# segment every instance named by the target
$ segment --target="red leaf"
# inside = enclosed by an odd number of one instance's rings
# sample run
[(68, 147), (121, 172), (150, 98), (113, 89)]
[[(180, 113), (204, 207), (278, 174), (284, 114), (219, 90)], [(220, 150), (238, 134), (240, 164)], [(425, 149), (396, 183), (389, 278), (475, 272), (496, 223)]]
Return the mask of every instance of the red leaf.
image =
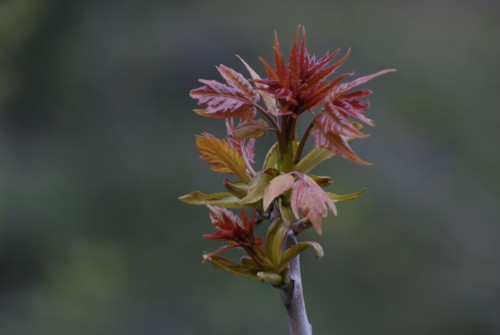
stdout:
[(214, 240), (222, 240), (228, 242), (229, 244), (215, 251), (212, 255), (228, 250), (235, 247), (239, 247), (243, 248), (248, 247), (255, 247), (258, 249), (262, 249), (262, 239), (254, 237), (254, 229), (255, 215), (249, 219), (243, 210), (241, 212), (241, 218), (225, 208), (213, 206), (207, 206), (209, 210), (209, 215), (212, 223), (215, 227), (215, 231), (211, 234), (205, 234), (201, 236), (204, 238)]
[(365, 83), (375, 78), (384, 74), (397, 71), (398, 70), (392, 69), (386, 69), (377, 72), (373, 74), (361, 77), (347, 83), (344, 83), (339, 87), (341, 92), (346, 92), (350, 90), (355, 87)]
[(245, 78), (239, 73), (223, 65), (217, 66), (217, 69), (228, 85), (212, 80), (199, 80), (205, 85), (190, 92), (191, 97), (198, 100), (198, 104), (202, 106), (207, 106), (206, 110), (195, 109), (196, 113), (204, 116), (218, 118), (228, 118), (230, 117), (252, 119), (255, 115), (255, 109), (254, 105), (258, 102), (259, 96), (257, 92)]
[(306, 41), (305, 29), (299, 26), (297, 30), (295, 40), (289, 56), (288, 64), (286, 66), (280, 47), (277, 35), (275, 35), (274, 53), (275, 53), (275, 70), (264, 60), (261, 58), (269, 78), (255, 81), (266, 86), (261, 89), (272, 94), (278, 99), (283, 100), (290, 104), (294, 113), (299, 114), (304, 111), (313, 108), (322, 102), (331, 89), (338, 84), (341, 78), (329, 83), (324, 83), (343, 63), (347, 59), (349, 52), (335, 63), (331, 65), (327, 65), (337, 56), (339, 49), (331, 54), (328, 52), (317, 61), (315, 56), (308, 53), (305, 45)]
[(324, 149), (328, 150), (334, 154), (362, 165), (371, 165), (371, 163), (367, 162), (362, 159), (352, 150), (347, 142), (338, 134), (325, 132), (321, 127), (316, 124), (313, 130), (314, 139), (314, 143), (316, 147), (320, 149)]
[(339, 108), (331, 103), (327, 103), (322, 112), (318, 116), (315, 121), (316, 126), (321, 128), (323, 132), (330, 134), (336, 134), (341, 136), (357, 138), (365, 138), (369, 135), (364, 134), (353, 125), (346, 114), (342, 108)]
[(299, 209), (301, 209), (302, 218), (307, 219), (311, 222), (318, 234), (321, 234), (322, 230), (321, 223), (322, 225), (322, 219), (327, 216), (329, 208), (336, 216), (336, 208), (333, 202), (324, 191), (313, 179), (306, 175), (297, 173), (299, 177), (297, 181), (295, 181), (290, 199), (291, 207), (296, 218), (300, 218), (299, 213)]

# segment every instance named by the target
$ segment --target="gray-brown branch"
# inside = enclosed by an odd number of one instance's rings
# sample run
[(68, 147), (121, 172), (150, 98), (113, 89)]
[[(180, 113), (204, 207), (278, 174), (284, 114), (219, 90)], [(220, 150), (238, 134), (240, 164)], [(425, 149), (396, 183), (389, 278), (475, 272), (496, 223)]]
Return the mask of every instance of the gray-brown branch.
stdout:
[[(299, 255), (290, 262), (289, 281), (284, 287), (281, 287), (281, 297), (287, 313), (289, 323), (290, 335), (312, 335), (312, 327), (308, 319), (303, 295)], [(286, 237), (286, 240), (284, 244), (284, 249), (289, 249), (298, 243), (297, 239), (293, 231), (289, 231)]]

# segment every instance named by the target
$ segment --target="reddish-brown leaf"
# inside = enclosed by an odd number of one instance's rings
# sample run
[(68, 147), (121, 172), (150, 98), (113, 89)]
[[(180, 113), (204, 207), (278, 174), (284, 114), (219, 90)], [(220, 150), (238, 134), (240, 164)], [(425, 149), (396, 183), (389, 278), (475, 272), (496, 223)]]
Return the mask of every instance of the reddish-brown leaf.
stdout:
[(357, 138), (365, 138), (369, 135), (364, 134), (354, 126), (342, 109), (338, 108), (331, 103), (327, 103), (322, 112), (318, 116), (315, 121), (316, 126), (321, 128), (323, 132), (330, 134), (336, 134), (341, 136)]
[(348, 144), (345, 138), (365, 138), (369, 136), (364, 134), (351, 122), (350, 117), (359, 120), (373, 126), (373, 121), (362, 114), (371, 106), (367, 100), (361, 100), (373, 93), (369, 90), (361, 90), (348, 92), (353, 88), (383, 74), (395, 71), (390, 69), (380, 71), (374, 74), (362, 77), (348, 83), (338, 83), (332, 87), (327, 98), (323, 109), (314, 122), (314, 138), (316, 147), (326, 149), (337, 155), (360, 164), (367, 165), (370, 164), (358, 157)]
[(335, 205), (325, 192), (313, 179), (306, 175), (297, 173), (298, 178), (293, 185), (293, 190), (290, 199), (291, 206), (295, 217), (299, 219), (299, 209), (301, 209), (301, 214), (302, 218), (307, 219), (311, 222), (318, 234), (321, 234), (322, 230), (322, 219), (327, 216), (329, 208), (336, 216), (336, 209)]
[(209, 255), (211, 256), (235, 247), (245, 248), (246, 247), (257, 248), (253, 250), (262, 250), (263, 240), (254, 236), (254, 230), (255, 214), (250, 218), (246, 215), (244, 210), (241, 211), (241, 218), (225, 208), (213, 206), (207, 206), (209, 210), (209, 215), (212, 223), (215, 227), (215, 231), (210, 234), (206, 234), (202, 235), (203, 238), (215, 240), (222, 240), (230, 243)]
[(190, 92), (191, 97), (198, 100), (198, 104), (202, 106), (206, 106), (206, 109), (195, 109), (196, 113), (204, 116), (218, 118), (241, 118), (250, 119), (254, 117), (255, 113), (255, 105), (259, 99), (259, 95), (249, 82), (239, 73), (223, 65), (216, 67), (223, 78), (224, 78), (227, 84), (223, 84), (213, 80), (199, 80), (204, 86), (195, 89)]
[(337, 55), (339, 50), (331, 54), (328, 52), (323, 56), (317, 60), (315, 56), (309, 54), (306, 48), (306, 37), (305, 30), (300, 25), (297, 30), (295, 40), (289, 56), (288, 64), (286, 66), (276, 34), (274, 47), (275, 55), (275, 70), (265, 60), (261, 59), (265, 67), (269, 77), (255, 82), (266, 85), (262, 90), (273, 94), (277, 99), (286, 101), (292, 107), (290, 111), (298, 115), (305, 110), (311, 109), (321, 103), (329, 92), (341, 79), (334, 80), (334, 82), (324, 83), (343, 63), (347, 59), (349, 52), (334, 64), (328, 65)]
[(321, 127), (315, 125), (314, 130), (313, 128), (314, 142), (315, 146), (320, 149), (326, 149), (334, 154), (362, 165), (372, 165), (369, 163), (360, 158), (351, 148), (347, 142), (338, 134), (325, 132)]

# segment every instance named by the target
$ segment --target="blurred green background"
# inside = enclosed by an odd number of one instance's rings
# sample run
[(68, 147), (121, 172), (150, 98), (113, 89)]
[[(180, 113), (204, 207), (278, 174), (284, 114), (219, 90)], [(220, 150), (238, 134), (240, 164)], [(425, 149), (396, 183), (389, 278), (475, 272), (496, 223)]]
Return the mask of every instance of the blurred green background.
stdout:
[(287, 54), (298, 23), (307, 26), (309, 50), (319, 55), (328, 50), (352, 48), (351, 57), (341, 70), (365, 75), (386, 67), (400, 70), (365, 85), (375, 90), (368, 116), (376, 120), (377, 126), (368, 130), (372, 138), (353, 144), (360, 156), (376, 165), (370, 169), (336, 159), (324, 164), (317, 173), (332, 175), (337, 181), (329, 188), (335, 193), (348, 193), (367, 186), (369, 190), (360, 200), (339, 205), (339, 217), (327, 219), (321, 238), (309, 233), (304, 238), (318, 239), (327, 254), (320, 262), (307, 253), (302, 259), (306, 302), (316, 334), (384, 334), (479, 335), (500, 334), (500, 139), (498, 127), (500, 123), (500, 2), (483, 0), (391, 1), (260, 0), (248, 1), (72, 0), (3, 0), (0, 5), (0, 335), (162, 334), (287, 334), (286, 318), (277, 291), (258, 282), (240, 279), (201, 263), (201, 251), (217, 249), (217, 243), (200, 239), (200, 235), (212, 231), (205, 209), (180, 203), (176, 197), (194, 190), (212, 192), (222, 190), (222, 176), (212, 174), (197, 154), (193, 136), (205, 130), (220, 135), (223, 131), (223, 122), (196, 116), (187, 91), (198, 86), (197, 78), (219, 79), (214, 66), (221, 63), (245, 72), (234, 55), (239, 54), (261, 73), (258, 55), (272, 60), (272, 31), (277, 30)]

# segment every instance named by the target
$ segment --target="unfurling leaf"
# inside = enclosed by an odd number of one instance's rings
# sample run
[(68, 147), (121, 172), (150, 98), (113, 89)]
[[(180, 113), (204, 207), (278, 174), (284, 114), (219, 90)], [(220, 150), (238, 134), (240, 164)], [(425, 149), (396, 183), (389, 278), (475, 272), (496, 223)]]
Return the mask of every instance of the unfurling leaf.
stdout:
[(361, 196), (366, 190), (366, 188), (363, 188), (359, 191), (354, 193), (343, 195), (338, 195), (330, 192), (326, 192), (326, 193), (329, 197), (331, 199), (335, 202), (350, 201), (355, 199)]
[(265, 247), (267, 257), (274, 266), (278, 265), (280, 261), (280, 257), (283, 241), (288, 229), (284, 221), (280, 217), (272, 222), (267, 231)]
[(270, 205), (274, 199), (290, 189), (291, 189), (294, 183), (294, 179), (292, 175), (288, 174), (283, 174), (285, 175), (280, 175), (271, 180), (269, 184), (266, 188), (264, 192), (263, 199), (263, 210), (267, 210)]
[(180, 197), (178, 199), (189, 204), (196, 205), (207, 205), (218, 206), (228, 208), (238, 208), (242, 207), (240, 199), (229, 193), (222, 192), (224, 193), (205, 194), (199, 191), (195, 191)]
[(297, 181), (295, 181), (290, 199), (291, 207), (296, 218), (300, 218), (299, 213), (299, 209), (301, 209), (302, 218), (307, 219), (310, 221), (318, 234), (322, 234), (322, 219), (327, 216), (329, 208), (336, 216), (336, 208), (333, 202), (319, 185), (309, 176), (301, 174), (296, 174), (299, 176)]
[(192, 90), (190, 93), (191, 98), (199, 100), (197, 104), (208, 107), (204, 110), (197, 109), (195, 112), (200, 115), (217, 118), (233, 118), (252, 119), (255, 114), (255, 105), (259, 99), (259, 95), (249, 82), (239, 73), (223, 65), (221, 65), (216, 68), (226, 81), (227, 85), (213, 80), (199, 80), (205, 86)]
[(212, 171), (223, 174), (233, 174), (238, 177), (241, 181), (249, 183), (250, 179), (246, 173), (246, 169), (244, 160), (238, 151), (238, 150), (231, 148), (229, 144), (224, 140), (218, 139), (210, 135), (206, 134), (203, 136), (196, 136), (196, 144), (203, 160), (211, 166)]

